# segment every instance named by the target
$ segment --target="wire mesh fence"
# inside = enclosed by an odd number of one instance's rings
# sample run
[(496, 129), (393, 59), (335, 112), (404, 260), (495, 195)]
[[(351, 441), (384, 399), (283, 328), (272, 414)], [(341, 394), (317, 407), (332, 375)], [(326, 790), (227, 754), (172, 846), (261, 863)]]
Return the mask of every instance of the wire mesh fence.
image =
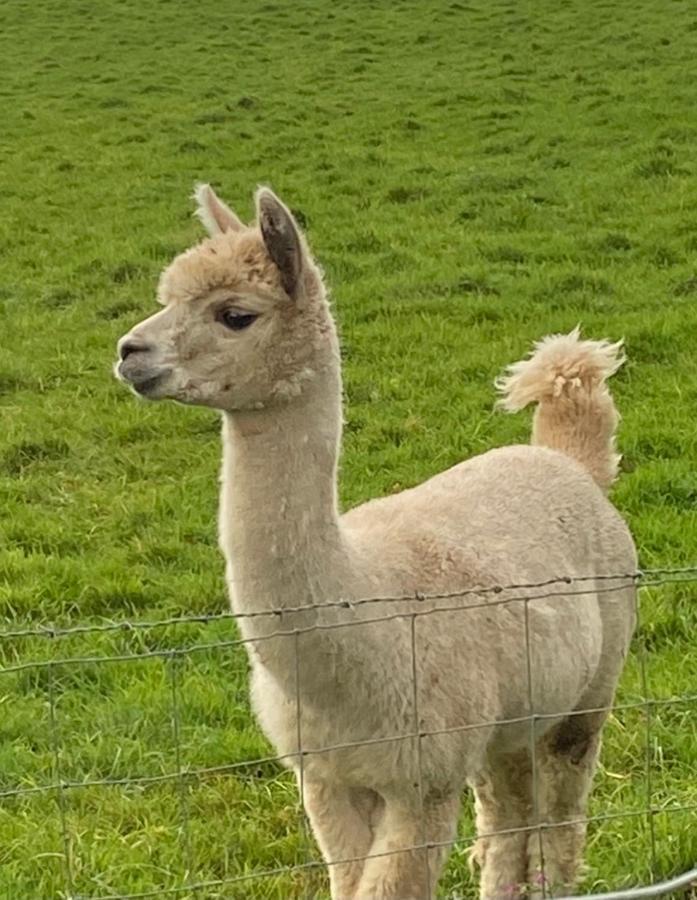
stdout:
[[(533, 823), (476, 834), (466, 816), (453, 840), (432, 841), (425, 832), (407, 848), (412, 851), (451, 850), (461, 871), (467, 849), (479, 838), (527, 832), (541, 838), (549, 830), (580, 824), (601, 828), (620, 821), (638, 823), (647, 859), (627, 860), (628, 871), (606, 881), (634, 883), (615, 892), (582, 895), (611, 898), (689, 895), (697, 880), (697, 869), (672, 856), (671, 823), (679, 817), (697, 832), (697, 791), (686, 770), (684, 790), (667, 792), (655, 781), (665, 763), (657, 752), (657, 721), (674, 712), (670, 728), (685, 727), (688, 742), (697, 706), (697, 689), (667, 694), (650, 680), (650, 648), (642, 637), (641, 604), (633, 662), (633, 695), (612, 705), (563, 711), (566, 718), (602, 712), (618, 723), (626, 718), (630, 747), (643, 779), (642, 803), (634, 785), (629, 809), (620, 798), (583, 816), (547, 822), (537, 807), (535, 730), (561, 714), (535, 712), (528, 609), (539, 600), (565, 602), (568, 598), (617, 592), (632, 584), (645, 590), (697, 585), (697, 565), (582, 577), (559, 576), (532, 583), (478, 587), (442, 594), (417, 594), (345, 599), (245, 614), (219, 613), (154, 619), (10, 627), (0, 632), (0, 696), (5, 708), (20, 708), (28, 696), (43, 698), (40, 706), (29, 703), (31, 719), (16, 719), (13, 735), (42, 746), (41, 763), (32, 771), (22, 770), (26, 755), (0, 773), (0, 801), (7, 815), (23, 815), (22, 803), (42, 803), (55, 824), (51, 849), (40, 855), (59, 867), (63, 897), (84, 900), (134, 900), (149, 897), (314, 897), (328, 894), (322, 878), (326, 865), (314, 847), (296, 796), (304, 794), (304, 766), (311, 758), (355, 748), (408, 743), (416, 749), (421, 793), (421, 748), (425, 740), (494, 726), (529, 726), (532, 757)], [(304, 738), (301, 715), (297, 715), (296, 752), (272, 754), (249, 723), (244, 649), (284, 638), (295, 646), (297, 707), (301, 711), (299, 642), (304, 633), (399, 621), (407, 624), (411, 645), (413, 726), (405, 731), (312, 747)], [(419, 713), (416, 626), (421, 617), (511, 605), (523, 607), (529, 705), (525, 715), (491, 721), (463, 722), (439, 728), (424, 728)], [(166, 809), (167, 826), (176, 836), (156, 887), (139, 890), (119, 866), (106, 872), (97, 852), (100, 791), (119, 791), (145, 816), (150, 790), (165, 791), (166, 804), (158, 797), (158, 814)], [(272, 787), (260, 810), (262, 818), (281, 799), (285, 832), (294, 836), (282, 846), (262, 846), (249, 840), (225, 847), (225, 816), (238, 815), (231, 833), (243, 832), (238, 820), (256, 819), (250, 804), (261, 798), (265, 784)], [(213, 815), (221, 848), (218, 866), (197, 863)], [(261, 617), (269, 623), (263, 634), (248, 638), (235, 632), (235, 620)], [(453, 878), (443, 888), (451, 897), (477, 896), (473, 881)], [(149, 836), (141, 835), (144, 858), (161, 838), (156, 821)], [(401, 848), (333, 861), (338, 865), (406, 851)], [(305, 613), (331, 610), (333, 619), (302, 624)], [(132, 679), (133, 669), (157, 665), (157, 678)], [(295, 762), (300, 790), (296, 792), (281, 766)], [(95, 697), (112, 711), (105, 718), (91, 717)], [(542, 851), (538, 896), (548, 891)], [(216, 742), (205, 729), (207, 715), (217, 719)], [(121, 821), (110, 826), (126, 838), (133, 823)], [(17, 845), (4, 855), (30, 851)], [(604, 773), (622, 782), (623, 773)], [(157, 751), (140, 753), (143, 744)], [(77, 685), (83, 700), (75, 702)], [(128, 682), (131, 693), (120, 696)]]

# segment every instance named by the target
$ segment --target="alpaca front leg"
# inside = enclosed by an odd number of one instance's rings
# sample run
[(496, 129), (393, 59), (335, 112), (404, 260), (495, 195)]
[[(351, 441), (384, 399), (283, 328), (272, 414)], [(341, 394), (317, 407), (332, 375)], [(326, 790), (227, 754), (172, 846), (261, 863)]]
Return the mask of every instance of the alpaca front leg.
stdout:
[[(434, 801), (425, 801), (423, 812), (413, 807), (406, 808), (398, 802), (387, 801), (384, 811), (376, 824), (375, 835), (356, 893), (356, 900), (435, 900), (436, 883), (455, 836), (461, 797), (457, 794)], [(425, 843), (437, 845), (428, 851), (422, 848)]]
[[(373, 838), (371, 821), (379, 806), (378, 795), (367, 789), (351, 788), (340, 784), (306, 780), (304, 784), (304, 804), (313, 832), (324, 858), (328, 865), (332, 900), (353, 900), (364, 866), (363, 858), (368, 854)], [(341, 863), (337, 861), (357, 859), (353, 862)]]

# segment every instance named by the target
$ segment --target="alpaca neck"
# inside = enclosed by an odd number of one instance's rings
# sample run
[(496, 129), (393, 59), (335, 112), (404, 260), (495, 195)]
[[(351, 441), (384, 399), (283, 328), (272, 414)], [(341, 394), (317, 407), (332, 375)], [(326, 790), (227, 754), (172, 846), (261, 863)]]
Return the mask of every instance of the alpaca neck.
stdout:
[[(222, 547), (226, 555), (234, 612), (256, 613), (321, 603), (342, 576), (344, 553), (337, 506), (336, 475), (341, 423), (339, 374), (330, 373), (307, 386), (302, 396), (278, 408), (224, 415), (224, 447), (220, 527)], [(244, 635), (266, 633), (279, 627), (278, 619), (264, 617), (240, 620)]]

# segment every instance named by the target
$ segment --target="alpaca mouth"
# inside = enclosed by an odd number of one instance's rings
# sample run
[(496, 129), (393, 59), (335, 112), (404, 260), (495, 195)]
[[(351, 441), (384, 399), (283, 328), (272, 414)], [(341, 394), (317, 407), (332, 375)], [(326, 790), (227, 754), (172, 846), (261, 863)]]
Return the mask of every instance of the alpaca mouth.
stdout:
[(156, 399), (158, 395), (158, 389), (163, 383), (170, 373), (169, 369), (162, 370), (154, 374), (150, 372), (145, 373), (136, 371), (134, 372), (128, 372), (124, 361), (116, 367), (116, 373), (118, 378), (140, 396), (152, 399)]
[(130, 380), (129, 384), (136, 393), (144, 397), (151, 397), (157, 392), (157, 388), (161, 383), (167, 373), (165, 372), (140, 380)]

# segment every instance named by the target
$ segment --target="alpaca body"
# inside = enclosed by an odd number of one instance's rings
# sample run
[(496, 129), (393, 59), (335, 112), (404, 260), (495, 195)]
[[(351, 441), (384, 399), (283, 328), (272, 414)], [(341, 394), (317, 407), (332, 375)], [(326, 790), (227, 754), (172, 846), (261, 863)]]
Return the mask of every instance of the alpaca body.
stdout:
[[(241, 479), (260, 492), (255, 505), (282, 553), (271, 571), (263, 557), (241, 573), (235, 563), (245, 542), (259, 544), (246, 516), (243, 536), (221, 539), (228, 561), (233, 610), (259, 609), (259, 593), (274, 610), (316, 605), (312, 610), (240, 621), (252, 662), (254, 707), (262, 727), (287, 764), (298, 770), (298, 695), (302, 750), (317, 751), (340, 744), (411, 735), (416, 731), (413, 684), (412, 627), (416, 652), (418, 731), (429, 732), (481, 723), (481, 728), (421, 739), (422, 790), (439, 791), (479, 775), (490, 749), (506, 754), (530, 742), (530, 723), (490, 725), (529, 715), (525, 603), (504, 598), (552, 594), (529, 601), (528, 615), (534, 713), (544, 716), (608, 703), (605, 686), (617, 676), (618, 647), (626, 649), (633, 621), (634, 587), (597, 595), (594, 581), (429, 600), (371, 602), (347, 608), (322, 605), (332, 601), (451, 593), (498, 585), (533, 584), (557, 575), (584, 578), (635, 571), (636, 561), (627, 528), (585, 470), (568, 457), (547, 448), (520, 446), (499, 449), (459, 464), (411, 490), (369, 502), (343, 515), (310, 566), (301, 516), (295, 516), (297, 480), (291, 478), (287, 494), (278, 499), (279, 521), (270, 521), (268, 491), (277, 492), (274, 459), (267, 478), (244, 479), (238, 467), (222, 489), (234, 495)], [(304, 775), (384, 792), (390, 785), (416, 800), (413, 741), (400, 740), (306, 755), (303, 760)], [(559, 721), (548, 717), (535, 724), (538, 737)], [(306, 630), (298, 636), (267, 638), (271, 632)], [(300, 447), (298, 465), (308, 467)], [(313, 473), (314, 483), (322, 482), (322, 473)]]
[[(266, 188), (257, 193), (257, 224), (248, 227), (205, 185), (197, 190), (200, 217), (213, 237), (174, 259), (159, 281), (162, 310), (135, 327), (119, 344), (118, 376), (143, 396), (211, 407), (223, 411), (223, 466), (219, 528), (231, 600), (251, 660), (253, 708), (276, 750), (297, 773), (302, 799), (330, 874), (332, 900), (424, 900), (431, 897), (454, 835), (465, 782), (474, 789), (478, 837), (472, 856), (480, 866), (482, 899), (533, 897), (542, 872), (547, 896), (570, 891), (580, 862), (585, 832), (582, 822), (603, 728), (634, 627), (634, 549), (628, 530), (603, 494), (616, 475), (615, 408), (605, 383), (621, 362), (618, 345), (580, 340), (577, 332), (541, 341), (531, 359), (514, 365), (499, 386), (509, 410), (536, 402), (532, 444), (487, 452), (400, 494), (372, 501), (339, 516), (337, 499), (337, 468), (341, 431), (341, 373), (337, 335), (319, 270), (290, 211)], [(495, 586), (526, 585), (563, 578), (583, 580), (495, 592)]]

